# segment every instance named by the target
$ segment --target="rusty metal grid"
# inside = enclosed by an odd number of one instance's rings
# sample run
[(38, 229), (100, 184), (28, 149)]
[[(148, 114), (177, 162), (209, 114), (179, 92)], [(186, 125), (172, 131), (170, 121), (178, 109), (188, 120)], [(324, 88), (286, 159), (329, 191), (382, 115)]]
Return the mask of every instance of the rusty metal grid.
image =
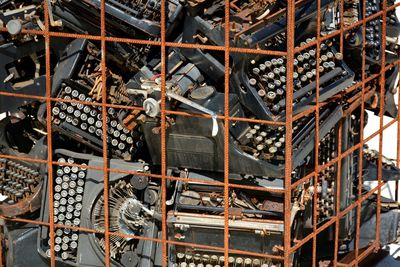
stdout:
[[(282, 262), (284, 266), (290, 266), (292, 254), (309, 241), (313, 241), (313, 266), (317, 266), (317, 235), (330, 226), (336, 225), (333, 266), (356, 266), (369, 255), (379, 249), (380, 231), (380, 198), (377, 198), (377, 214), (376, 237), (367, 249), (359, 252), (360, 215), (356, 225), (356, 247), (353, 258), (350, 263), (338, 263), (339, 220), (355, 208), (360, 214), (362, 202), (375, 193), (380, 195), (382, 186), (386, 183), (382, 181), (382, 153), (383, 131), (397, 122), (397, 166), (400, 166), (400, 114), (390, 122), (384, 125), (382, 111), (380, 115), (379, 129), (365, 139), (361, 131), (361, 142), (343, 151), (338, 145), (338, 157), (321, 166), (317, 159), (313, 171), (295, 183), (291, 183), (292, 163), (292, 122), (309, 114), (315, 113), (316, 123), (315, 154), (318, 159), (319, 121), (319, 109), (327, 104), (319, 101), (319, 71), (316, 76), (316, 106), (295, 116), (292, 115), (294, 58), (295, 53), (315, 45), (319, 59), (321, 42), (333, 37), (340, 37), (340, 52), (343, 52), (344, 32), (363, 25), (363, 37), (365, 46), (365, 31), (366, 23), (378, 17), (382, 17), (382, 50), (385, 51), (386, 37), (386, 13), (398, 7), (400, 3), (387, 7), (387, 0), (383, 0), (383, 9), (372, 16), (366, 17), (364, 4), (363, 19), (349, 27), (345, 27), (341, 18), (340, 28), (325, 36), (320, 36), (321, 26), (321, 0), (315, 0), (318, 4), (317, 19), (317, 36), (316, 40), (302, 47), (294, 47), (296, 0), (287, 0), (287, 52), (230, 47), (229, 26), (229, 1), (225, 0), (225, 46), (219, 46), (166, 42), (165, 0), (161, 0), (161, 41), (153, 41), (112, 37), (106, 36), (105, 7), (105, 0), (102, 0), (100, 12), (101, 35), (100, 36), (54, 32), (49, 30), (48, 2), (44, 1), (45, 31), (22, 30), (22, 33), (30, 33), (44, 36), (46, 53), (46, 97), (27, 95), (0, 91), (0, 96), (34, 99), (46, 102), (47, 108), (48, 158), (47, 160), (0, 155), (0, 158), (16, 159), (48, 164), (48, 174), (49, 214), (50, 222), (41, 222), (25, 219), (0, 216), (4, 220), (42, 225), (50, 228), (51, 252), (54, 247), (54, 228), (68, 228), (90, 233), (97, 233), (96, 230), (54, 223), (53, 214), (53, 165), (61, 164), (52, 159), (52, 141), (51, 104), (62, 99), (51, 97), (50, 58), (50, 43), (52, 37), (77, 38), (101, 41), (102, 87), (102, 104), (90, 103), (101, 106), (103, 125), (106, 125), (106, 108), (111, 107), (144, 110), (140, 107), (106, 104), (106, 42), (124, 42), (136, 44), (146, 44), (160, 47), (161, 51), (161, 125), (161, 174), (142, 174), (161, 180), (162, 196), (162, 239), (155, 239), (110, 232), (108, 218), (109, 171), (132, 174), (138, 174), (137, 172), (111, 169), (108, 165), (107, 138), (103, 138), (103, 168), (87, 167), (102, 170), (104, 175), (105, 239), (105, 258), (106, 266), (110, 266), (110, 250), (109, 243), (110, 235), (155, 241), (162, 244), (163, 266), (167, 266), (167, 245), (171, 244), (223, 251), (226, 260), (231, 253), (274, 259)], [(230, 53), (247, 53), (282, 56), (287, 56), (286, 105), (286, 122), (267, 121), (254, 119), (231, 117), (224, 115), (218, 116), (218, 120), (223, 120), (226, 126), (231, 121), (243, 121), (285, 126), (286, 131), (285, 150), (285, 169), (284, 190), (264, 188), (229, 183), (229, 128), (224, 126), (224, 182), (211, 182), (168, 176), (166, 158), (166, 115), (188, 116), (209, 118), (210, 116), (167, 110), (165, 94), (166, 76), (166, 51), (167, 47), (175, 47), (192, 49), (197, 48), (220, 51), (224, 51), (225, 67), (225, 103), (224, 114), (229, 114)], [(379, 136), (378, 185), (362, 197), (361, 186), (363, 180), (359, 179), (358, 199), (345, 209), (341, 211), (339, 201), (336, 202), (335, 215), (321, 227), (317, 227), (315, 215), (313, 232), (301, 240), (291, 241), (290, 220), (291, 192), (298, 185), (311, 180), (317, 185), (319, 172), (337, 163), (339, 177), (342, 159), (358, 150), (360, 154), (360, 164), (362, 163), (363, 145), (376, 136)], [(182, 180), (224, 186), (224, 248), (187, 243), (168, 240), (166, 220), (166, 180)], [(280, 193), (284, 193), (284, 230), (283, 251), (282, 255), (263, 254), (229, 249), (229, 188), (239, 188)], [(381, 80), (379, 109), (383, 111), (385, 71), (395, 65), (400, 65), (400, 59), (389, 65), (385, 65), (385, 52), (382, 57), (380, 74), (365, 77), (365, 50), (363, 49), (362, 81), (345, 90), (350, 91), (361, 88), (361, 130), (364, 126), (364, 102), (367, 83), (377, 77)], [(316, 213), (317, 194), (313, 194), (313, 213)], [(53, 251), (51, 257), (51, 267), (56, 265)], [(335, 197), (340, 198), (340, 186), (338, 184)], [(103, 136), (108, 137), (107, 128), (103, 126)], [(83, 101), (62, 100), (66, 102), (88, 103)], [(399, 185), (396, 181), (396, 201), (398, 196)], [(66, 166), (80, 166), (76, 164), (62, 163)], [(344, 0), (340, 0), (341, 11), (343, 10)], [(342, 133), (339, 129), (339, 144), (342, 139)], [(2, 254), (0, 252), (0, 263), (3, 263)], [(362, 177), (362, 168), (358, 174)], [(3, 27), (0, 31), (8, 31)], [(318, 60), (316, 68), (320, 67)], [(228, 267), (228, 260), (224, 265)]]

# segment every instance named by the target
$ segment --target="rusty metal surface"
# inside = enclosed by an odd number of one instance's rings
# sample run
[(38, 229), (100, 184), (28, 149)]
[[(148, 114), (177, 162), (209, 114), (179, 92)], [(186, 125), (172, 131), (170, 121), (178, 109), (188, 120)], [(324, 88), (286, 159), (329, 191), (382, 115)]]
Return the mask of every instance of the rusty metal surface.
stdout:
[(33, 212), (39, 209), (41, 205), (41, 200), (42, 202), (41, 196), (42, 184), (39, 184), (34, 190), (34, 194), (31, 195), (25, 198), (17, 203), (13, 205), (0, 205), (0, 212), (3, 216), (10, 217), (14, 217), (23, 214), (27, 212)]

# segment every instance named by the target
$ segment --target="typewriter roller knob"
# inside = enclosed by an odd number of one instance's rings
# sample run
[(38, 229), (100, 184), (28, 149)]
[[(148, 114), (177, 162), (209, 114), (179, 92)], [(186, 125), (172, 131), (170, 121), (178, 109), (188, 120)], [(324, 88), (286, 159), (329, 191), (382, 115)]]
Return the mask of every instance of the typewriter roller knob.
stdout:
[(216, 91), (216, 89), (214, 87), (210, 86), (204, 86), (194, 89), (190, 94), (190, 98), (194, 100), (204, 100), (210, 98)]
[(20, 33), (22, 30), (22, 25), (20, 20), (18, 19), (13, 19), (8, 22), (6, 26), (8, 33), (12, 35), (16, 35)]
[(129, 251), (122, 254), (121, 261), (122, 265), (125, 266), (138, 266), (139, 262), (139, 258), (137, 254), (131, 251)]
[(161, 109), (160, 107), (160, 103), (156, 100), (152, 98), (147, 98), (143, 103), (143, 107), (145, 111), (146, 115), (147, 115), (150, 117), (155, 117), (159, 114)]
[(142, 190), (146, 188), (148, 184), (148, 177), (146, 176), (133, 176), (130, 180), (130, 181), (134, 188), (138, 190)]

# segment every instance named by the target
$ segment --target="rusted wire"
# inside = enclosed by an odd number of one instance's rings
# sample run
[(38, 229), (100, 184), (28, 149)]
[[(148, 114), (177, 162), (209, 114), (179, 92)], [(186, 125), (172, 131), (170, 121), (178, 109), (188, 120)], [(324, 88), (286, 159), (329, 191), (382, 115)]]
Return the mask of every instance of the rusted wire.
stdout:
[[(102, 97), (101, 101), (102, 110), (103, 138), (102, 142), (103, 150), (103, 166), (104, 188), (103, 192), (104, 198), (104, 225), (105, 229), (104, 233), (105, 245), (105, 266), (108, 267), (110, 266), (110, 246), (109, 217), (109, 182), (108, 161), (108, 146), (107, 139), (108, 135), (107, 124), (107, 108), (106, 104), (107, 94), (107, 86), (106, 81), (107, 77), (106, 70), (106, 32), (105, 9), (105, 0), (102, 0), (100, 7), (100, 28), (101, 40), (101, 73), (102, 81), (101, 79)], [(51, 123), (50, 119), (51, 117), (47, 116), (48, 123)]]
[(286, 87), (286, 106), (285, 113), (286, 111), (285, 140), (285, 172), (284, 183), (285, 187), (284, 206), (284, 265), (289, 267), (291, 256), (290, 250), (291, 244), (291, 226), (290, 222), (291, 208), (291, 188), (292, 166), (292, 127), (293, 83), (295, 44), (294, 42), (295, 38), (295, 8), (296, 10), (295, 0), (289, 0), (287, 3), (287, 38), (287, 64), (286, 68), (287, 72)]
[[(224, 98), (224, 110), (225, 118), (224, 125), (225, 123), (224, 132), (224, 243), (224, 255), (225, 259), (229, 259), (229, 193), (229, 128), (229, 121), (227, 118), (229, 115), (230, 110), (229, 105), (229, 93), (230, 75), (229, 77), (230, 69), (230, 49), (230, 17), (230, 5), (229, 1), (225, 1), (224, 17), (225, 21), (224, 42), (225, 46), (224, 57)], [(229, 267), (228, 261), (225, 261), (225, 267)]]
[[(45, 41), (46, 45), (45, 47), (46, 53), (45, 57), (46, 73), (46, 113), (47, 117), (51, 119), (51, 99), (50, 101), (51, 93), (51, 79), (50, 75), (51, 71), (50, 66), (50, 38), (48, 30), (49, 30), (49, 25), (48, 2), (44, 1), (45, 17)], [(47, 136), (48, 156), (47, 170), (48, 172), (48, 191), (49, 197), (52, 201), (53, 197), (53, 167), (51, 163), (52, 161), (52, 130), (50, 121), (48, 118), (47, 122), (47, 133), (49, 133), (48, 138)], [(54, 247), (55, 246), (54, 239), (55, 235), (54, 218), (54, 211), (53, 202), (51, 201), (49, 203), (49, 216), (50, 226), (49, 228), (50, 232), (49, 234), (50, 242), (51, 260), (50, 258), (51, 267), (55, 267), (55, 262)]]
[(161, 200), (162, 224), (162, 266), (167, 266), (168, 264), (167, 254), (168, 250), (167, 247), (167, 243), (166, 204), (166, 194), (167, 190), (166, 183), (167, 162), (166, 141), (166, 100), (165, 96), (166, 92), (166, 66), (167, 62), (166, 51), (166, 31), (165, 29), (166, 25), (165, 16), (166, 8), (165, 6), (167, 1), (163, 0), (161, 2), (161, 80), (162, 78), (161, 85), (161, 172), (162, 178), (161, 182), (162, 196)]

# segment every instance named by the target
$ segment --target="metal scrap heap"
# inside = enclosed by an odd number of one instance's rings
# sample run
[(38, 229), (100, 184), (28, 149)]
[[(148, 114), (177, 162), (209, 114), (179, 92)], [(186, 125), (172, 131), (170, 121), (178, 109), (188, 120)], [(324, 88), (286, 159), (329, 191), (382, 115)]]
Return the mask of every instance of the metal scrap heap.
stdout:
[[(390, 200), (381, 196), (381, 187), (387, 182), (400, 180), (399, 161), (382, 156), (382, 136), (388, 118), (398, 124), (400, 116), (396, 105), (400, 62), (398, 3), (393, 0), (300, 0), (296, 1), (250, 0), (0, 0), (0, 230), (2, 254), (0, 265), (8, 266), (219, 267), (348, 266), (360, 263), (367, 256), (397, 239), (400, 209), (397, 196)], [(366, 136), (364, 130), (371, 112), (381, 117), (374, 135)], [(380, 151), (368, 148), (368, 140), (380, 135)], [(379, 185), (371, 188), (371, 182)]]

